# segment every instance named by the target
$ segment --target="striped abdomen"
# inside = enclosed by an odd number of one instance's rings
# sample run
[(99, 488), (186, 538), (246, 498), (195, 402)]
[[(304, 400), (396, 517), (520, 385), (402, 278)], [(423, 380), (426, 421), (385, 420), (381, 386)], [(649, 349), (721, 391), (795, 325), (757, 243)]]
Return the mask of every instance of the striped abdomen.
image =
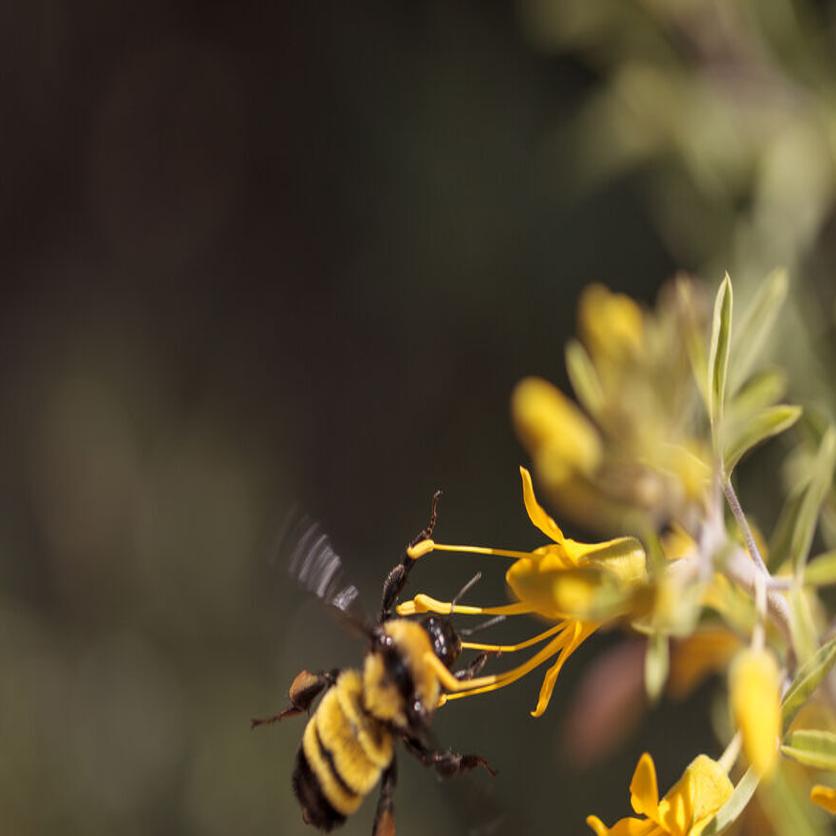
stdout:
[(300, 802), (306, 822), (324, 830), (338, 826), (359, 807), (363, 799), (379, 781), (382, 771), (392, 762), (394, 741), (385, 727), (365, 712), (362, 706), (362, 683), (359, 671), (347, 670), (340, 674), (336, 684), (326, 693), (306, 726), (293, 777), (294, 790)]

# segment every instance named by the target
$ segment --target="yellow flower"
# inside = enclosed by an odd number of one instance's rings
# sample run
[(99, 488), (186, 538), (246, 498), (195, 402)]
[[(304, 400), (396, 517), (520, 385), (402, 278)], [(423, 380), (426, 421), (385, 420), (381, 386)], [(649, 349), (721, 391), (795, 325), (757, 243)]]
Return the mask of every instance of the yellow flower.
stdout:
[(627, 295), (613, 293), (603, 285), (593, 283), (584, 289), (579, 302), (579, 324), (582, 337), (597, 365), (604, 361), (619, 365), (640, 352), (644, 334), (644, 315), (640, 306)]
[(814, 803), (830, 813), (836, 815), (836, 788), (820, 785), (816, 785), (811, 789), (810, 796), (810, 800)]
[(760, 775), (766, 777), (772, 774), (778, 759), (778, 738), (781, 726), (780, 691), (780, 674), (773, 656), (765, 649), (758, 650), (746, 649), (737, 656), (730, 670), (730, 691), (732, 712), (742, 735), (743, 750), (754, 770)]
[(728, 799), (734, 788), (722, 767), (715, 761), (705, 755), (700, 755), (691, 762), (680, 779), (660, 802), (655, 767), (651, 756), (645, 752), (639, 760), (630, 785), (632, 807), (636, 813), (647, 818), (624, 817), (609, 829), (597, 816), (589, 816), (586, 821), (597, 836), (700, 836), (707, 824)]
[(521, 441), (532, 456), (538, 475), (562, 512), (597, 530), (620, 530), (626, 518), (637, 511), (661, 526), (672, 519), (691, 524), (709, 493), (711, 455), (706, 443), (695, 431), (694, 404), (697, 393), (686, 347), (688, 333), (701, 333), (702, 318), (692, 289), (683, 278), (676, 286), (664, 289), (655, 312), (647, 311), (627, 296), (613, 293), (601, 285), (591, 285), (583, 292), (579, 306), (580, 339), (569, 342), (566, 366), (583, 411), (555, 387), (540, 378), (525, 378), (515, 390), (511, 401), (513, 419)]
[(579, 474), (591, 476), (599, 465), (602, 454), (602, 444), (597, 431), (574, 403), (550, 383), (540, 378), (530, 377), (521, 381), (516, 387), (512, 396), (512, 407), (522, 441), (526, 447), (537, 450), (538, 466), (548, 473), (547, 478), (551, 484), (557, 485), (574, 478)]
[(520, 468), (525, 508), (532, 523), (553, 542), (531, 552), (468, 546), (444, 545), (426, 539), (410, 549), (410, 556), (416, 559), (433, 551), (494, 555), (512, 558), (514, 562), (506, 574), (506, 581), (516, 600), (513, 604), (491, 607), (470, 606), (438, 601), (422, 593), (397, 607), (399, 615), (409, 615), (422, 612), (503, 615), (535, 614), (557, 623), (535, 636), (514, 646), (464, 642), (462, 648), (493, 652), (512, 653), (546, 642), (544, 647), (519, 666), (505, 672), (461, 682), (453, 678), (443, 666), (428, 657), (428, 663), (434, 665), (451, 699), (492, 691), (516, 681), (548, 660), (557, 657), (545, 677), (533, 716), (541, 716), (548, 704), (561, 668), (582, 642), (605, 622), (623, 614), (637, 590), (641, 590), (647, 579), (645, 552), (635, 538), (625, 537), (598, 544), (584, 544), (565, 537), (562, 531), (536, 500), (530, 474), (525, 468)]

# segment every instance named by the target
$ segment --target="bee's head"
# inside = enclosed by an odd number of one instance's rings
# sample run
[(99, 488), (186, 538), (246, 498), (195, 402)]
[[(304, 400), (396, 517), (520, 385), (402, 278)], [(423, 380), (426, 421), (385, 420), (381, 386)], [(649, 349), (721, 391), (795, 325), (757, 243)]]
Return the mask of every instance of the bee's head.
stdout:
[(462, 650), (462, 644), (461, 639), (449, 619), (438, 615), (427, 615), (420, 623), (429, 636), (435, 655), (449, 668), (453, 665), (460, 655)]

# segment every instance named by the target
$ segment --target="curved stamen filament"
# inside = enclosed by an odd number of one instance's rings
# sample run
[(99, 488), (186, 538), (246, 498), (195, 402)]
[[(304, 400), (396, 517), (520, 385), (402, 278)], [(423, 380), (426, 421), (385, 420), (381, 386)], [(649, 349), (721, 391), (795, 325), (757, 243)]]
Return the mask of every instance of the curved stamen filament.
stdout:
[(561, 651), (566, 645), (568, 637), (565, 630), (561, 630), (548, 644), (522, 664), (501, 674), (486, 676), (459, 683), (457, 688), (447, 695), (448, 700), (490, 692), (504, 687), (520, 679), (530, 672)]
[(512, 653), (530, 647), (543, 641), (563, 629), (564, 625), (562, 622), (531, 638), (517, 644), (509, 645), (500, 645), (470, 642), (462, 642), (462, 648), (464, 649), (484, 651), (500, 653)]
[(516, 559), (532, 559), (532, 553), (505, 549), (500, 549), (489, 547), (443, 544), (433, 543), (432, 551), (441, 551), (479, 555), (489, 555), (505, 557)]

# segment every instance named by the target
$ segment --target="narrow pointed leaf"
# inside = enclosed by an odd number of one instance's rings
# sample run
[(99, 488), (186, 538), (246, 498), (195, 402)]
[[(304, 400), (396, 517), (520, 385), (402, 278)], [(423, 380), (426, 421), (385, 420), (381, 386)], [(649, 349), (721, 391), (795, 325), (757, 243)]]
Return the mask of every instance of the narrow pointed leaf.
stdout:
[(567, 371), (574, 390), (578, 398), (591, 416), (596, 417), (600, 414), (604, 399), (600, 381), (597, 372), (587, 351), (578, 340), (570, 340), (566, 348), (566, 361)]
[(733, 345), (734, 360), (729, 371), (730, 383), (729, 390), (732, 394), (738, 390), (756, 364), (779, 312), (786, 298), (788, 286), (788, 278), (785, 270), (779, 269), (772, 272), (760, 285), (756, 294), (747, 307), (734, 340)]
[(719, 288), (715, 299), (708, 365), (708, 379), (709, 415), (712, 426), (716, 426), (722, 417), (723, 412), (732, 328), (732, 312), (733, 304), (732, 287), (730, 278), (727, 273)]
[(784, 396), (787, 386), (787, 377), (783, 371), (771, 369), (760, 372), (750, 378), (747, 382), (728, 402), (726, 408), (729, 420), (736, 421), (744, 421), (749, 419), (765, 408), (773, 405)]
[(808, 585), (817, 586), (823, 586), (836, 584), (836, 549), (822, 554), (814, 558), (805, 566), (804, 575), (804, 583)]
[(647, 695), (652, 702), (656, 701), (661, 694), (668, 677), (669, 665), (669, 641), (666, 635), (657, 632), (649, 636), (645, 661), (645, 684)]
[(801, 407), (789, 405), (779, 405), (766, 408), (740, 428), (733, 438), (727, 443), (724, 454), (726, 473), (730, 474), (743, 455), (760, 443), (785, 431), (797, 421), (801, 414)]
[(790, 556), (794, 529), (805, 491), (809, 480), (799, 485), (795, 485), (791, 494), (786, 498), (778, 519), (771, 533), (768, 550), (768, 565), (771, 570), (777, 570), (788, 561)]
[(803, 587), (798, 584), (794, 584), (790, 591), (789, 597), (791, 624), (791, 634), (793, 648), (799, 661), (802, 665), (814, 656), (818, 645), (816, 630), (808, 598)]
[(836, 428), (831, 426), (825, 433), (814, 462), (810, 479), (800, 504), (790, 543), (790, 555), (794, 571), (800, 575), (803, 570), (815, 533), (822, 504), (831, 486), (836, 458)]
[(836, 660), (836, 638), (829, 641), (817, 650), (810, 660), (801, 666), (785, 695), (782, 704), (782, 718), (784, 730), (790, 724), (800, 709), (812, 695), (827, 675)]
[(736, 786), (732, 794), (702, 832), (702, 836), (718, 836), (726, 831), (734, 824), (745, 809), (752, 797), (760, 781), (757, 775), (751, 767), (743, 776)]
[(790, 735), (788, 743), (781, 747), (781, 751), (787, 756), (806, 766), (829, 771), (836, 771), (836, 733), (819, 730), (799, 730)]

